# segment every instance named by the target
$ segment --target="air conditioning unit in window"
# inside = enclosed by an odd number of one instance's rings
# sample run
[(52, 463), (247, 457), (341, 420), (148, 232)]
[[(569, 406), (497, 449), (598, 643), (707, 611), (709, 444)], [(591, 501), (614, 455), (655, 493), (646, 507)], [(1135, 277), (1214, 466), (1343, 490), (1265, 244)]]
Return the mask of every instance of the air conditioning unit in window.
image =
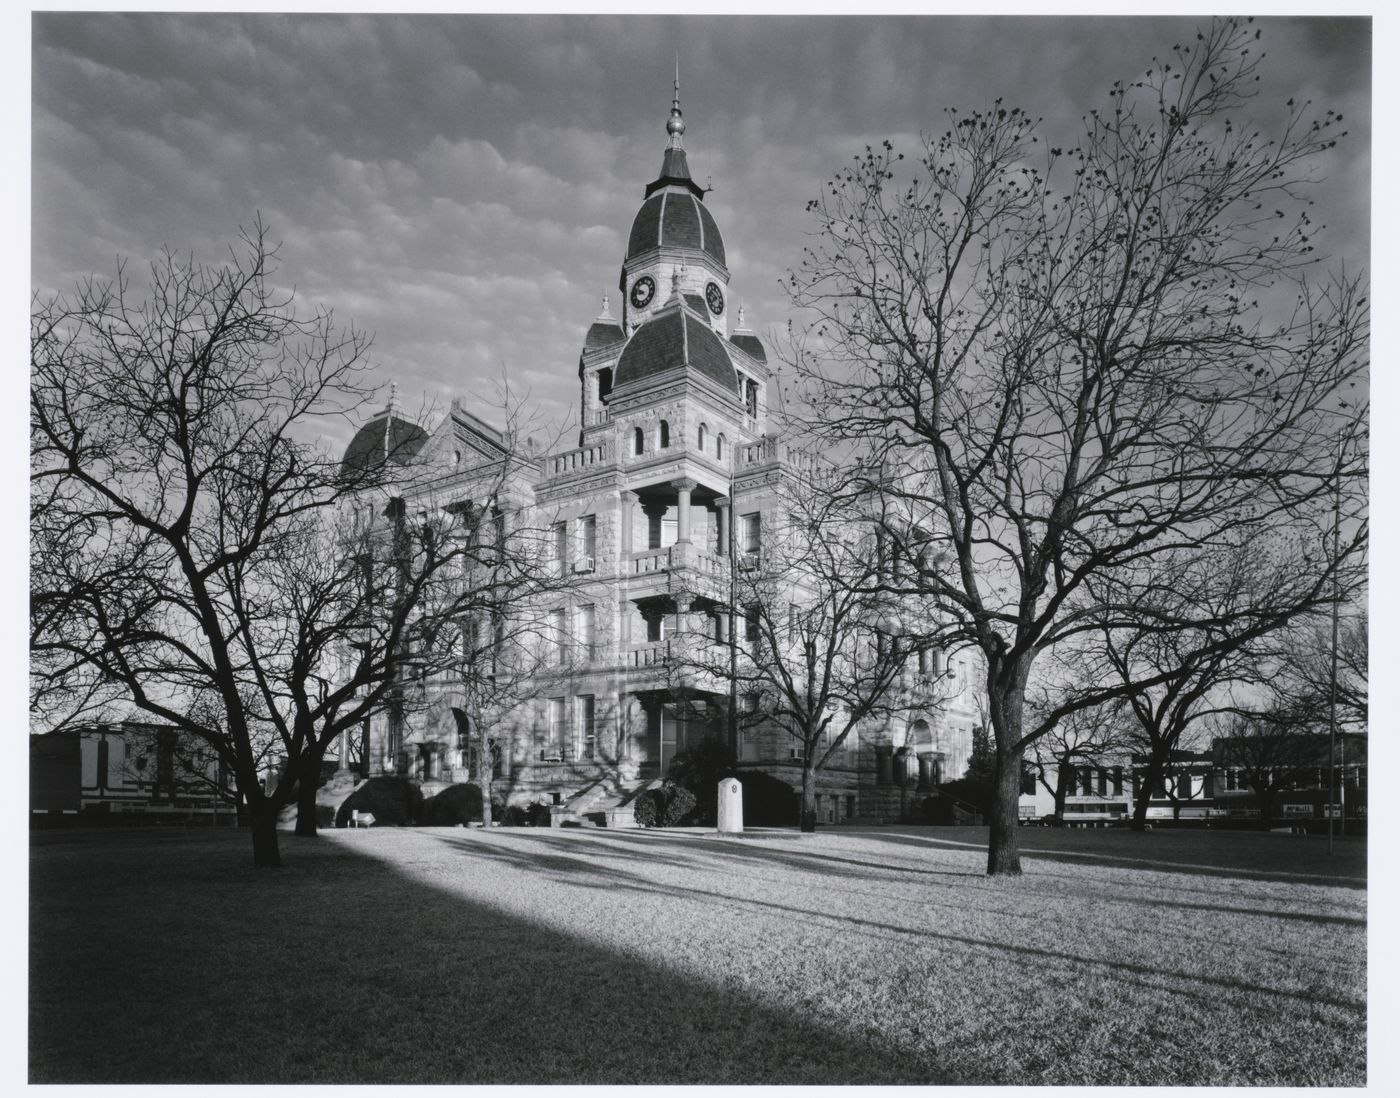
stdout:
[(595, 571), (595, 561), (593, 557), (586, 557), (574, 563), (573, 567), (573, 571), (578, 574), (591, 573)]
[(758, 553), (754, 552), (746, 552), (741, 555), (739, 565), (741, 570), (746, 571), (758, 570), (760, 563), (760, 557)]
[(790, 760), (796, 760), (800, 761), (802, 758), (802, 752), (801, 748), (795, 747), (790, 747), (788, 756)]

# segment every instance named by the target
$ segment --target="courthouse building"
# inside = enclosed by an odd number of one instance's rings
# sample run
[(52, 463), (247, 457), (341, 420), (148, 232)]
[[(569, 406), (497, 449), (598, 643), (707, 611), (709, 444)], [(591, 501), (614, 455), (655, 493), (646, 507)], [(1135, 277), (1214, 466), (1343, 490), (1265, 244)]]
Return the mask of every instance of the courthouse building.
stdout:
[[(479, 780), (482, 766), (493, 766), (495, 795), (512, 803), (556, 803), (556, 816), (623, 822), (629, 796), (664, 774), (675, 754), (705, 738), (729, 736), (729, 684), (680, 674), (673, 639), (722, 627), (732, 566), (743, 567), (782, 508), (785, 480), (803, 460), (770, 419), (770, 368), (763, 343), (734, 307), (724, 237), (688, 167), (678, 92), (659, 173), (646, 187), (626, 240), (615, 307), (608, 303), (585, 330), (578, 365), (581, 425), (576, 447), (530, 456), (524, 472), (501, 485), (496, 475), (512, 442), (457, 398), (437, 425), (414, 424), (391, 406), (363, 426), (345, 454), (347, 463), (388, 459), (404, 463), (406, 507), (427, 480), (436, 507), (445, 499), (480, 507), (500, 502), (472, 498), (488, 482), (549, 535), (557, 565), (572, 583), (548, 613), (555, 633), (572, 637), (575, 659), (488, 731), (492, 747), (483, 760), (447, 675), (427, 683), (428, 703), (370, 721), (367, 759), (355, 760), (361, 774), (407, 774), (431, 793), (451, 783)], [(938, 780), (962, 776), (976, 714), (973, 656), (956, 652), (938, 660), (938, 702), (862, 728), (823, 770), (818, 820), (892, 818)], [(797, 742), (781, 728), (741, 723), (734, 746), (741, 762), (800, 786)]]

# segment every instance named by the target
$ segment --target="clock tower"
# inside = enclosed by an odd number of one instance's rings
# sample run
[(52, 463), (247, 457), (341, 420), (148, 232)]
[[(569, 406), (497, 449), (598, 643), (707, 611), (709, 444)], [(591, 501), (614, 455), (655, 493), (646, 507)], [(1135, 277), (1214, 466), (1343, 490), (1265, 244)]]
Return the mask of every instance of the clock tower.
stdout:
[[(621, 296), (620, 318), (615, 318), (607, 305), (587, 333), (580, 363), (582, 426), (580, 445), (593, 445), (604, 435), (613, 436), (624, 453), (628, 446), (623, 412), (636, 412), (652, 398), (679, 396), (675, 384), (661, 385), (662, 375), (696, 397), (703, 388), (705, 402), (712, 407), (704, 420), (711, 438), (719, 437), (714, 424), (723, 423), (727, 443), (758, 437), (766, 410), (768, 372), (765, 353), (757, 338), (743, 327), (742, 314), (730, 300), (730, 276), (722, 234), (704, 199), (707, 192), (692, 179), (683, 142), (686, 126), (681, 107), (678, 72), (666, 127), (667, 141), (659, 174), (647, 186), (629, 232), (618, 285)], [(730, 313), (740, 314), (736, 325)]]

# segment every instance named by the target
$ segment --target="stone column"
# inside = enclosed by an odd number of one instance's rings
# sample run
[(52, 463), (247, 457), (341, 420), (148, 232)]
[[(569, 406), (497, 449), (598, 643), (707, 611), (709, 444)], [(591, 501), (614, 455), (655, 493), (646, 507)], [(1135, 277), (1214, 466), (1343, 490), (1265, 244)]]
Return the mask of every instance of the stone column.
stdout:
[(678, 524), (678, 543), (688, 544), (690, 540), (690, 522), (691, 495), (698, 483), (691, 479), (680, 479), (670, 483), (677, 490)]
[(717, 518), (718, 536), (717, 554), (724, 559), (729, 556), (730, 541), (729, 526), (731, 500), (727, 497), (720, 497), (715, 501)]
[(686, 594), (677, 594), (675, 598), (676, 610), (675, 615), (674, 636), (678, 642), (688, 628), (688, 617), (692, 604), (692, 598)]
[(624, 489), (619, 491), (620, 536), (619, 561), (621, 572), (626, 575), (630, 566), (630, 554), (634, 551), (633, 534), (633, 513), (638, 498), (637, 493)]

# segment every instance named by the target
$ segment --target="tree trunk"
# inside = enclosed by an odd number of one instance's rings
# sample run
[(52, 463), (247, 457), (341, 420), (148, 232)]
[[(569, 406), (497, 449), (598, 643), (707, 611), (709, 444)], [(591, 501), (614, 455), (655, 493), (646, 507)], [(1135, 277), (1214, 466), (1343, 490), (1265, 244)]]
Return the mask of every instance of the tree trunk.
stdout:
[[(478, 783), (482, 792), (482, 826), (488, 829), (493, 823), (492, 800), (492, 790), (494, 775), (494, 761), (491, 754), (491, 745), (488, 737), (483, 729), (480, 736), (477, 754), (479, 774)], [(472, 722), (476, 727), (481, 728), (480, 720)]]
[(803, 766), (800, 823), (800, 831), (807, 833), (815, 832), (816, 823), (815, 792), (815, 771), (809, 754), (804, 760)]
[(1069, 790), (1069, 771), (1067, 762), (1060, 762), (1054, 794), (1054, 817), (1057, 824), (1063, 825), (1067, 797)]
[(987, 871), (988, 875), (1020, 875), (1019, 848), (1019, 802), (1023, 752), (1003, 752), (999, 747), (997, 755), (997, 770), (991, 809)]
[(1272, 822), (1274, 795), (1273, 791), (1257, 791), (1256, 796), (1259, 804), (1260, 814), (1259, 827), (1263, 830), (1269, 830)]
[(278, 806), (265, 797), (259, 797), (248, 805), (248, 814), (252, 829), (254, 865), (260, 867), (280, 867), (282, 863), (280, 857), (277, 828)]
[(303, 755), (298, 785), (296, 822), (294, 832), (297, 836), (314, 837), (318, 835), (316, 795), (319, 783), (322, 752), (309, 748)]
[(1153, 757), (1148, 760), (1147, 768), (1141, 772), (1135, 791), (1133, 815), (1130, 830), (1141, 832), (1146, 830), (1147, 813), (1152, 793), (1161, 777), (1163, 767), (1160, 761)]

